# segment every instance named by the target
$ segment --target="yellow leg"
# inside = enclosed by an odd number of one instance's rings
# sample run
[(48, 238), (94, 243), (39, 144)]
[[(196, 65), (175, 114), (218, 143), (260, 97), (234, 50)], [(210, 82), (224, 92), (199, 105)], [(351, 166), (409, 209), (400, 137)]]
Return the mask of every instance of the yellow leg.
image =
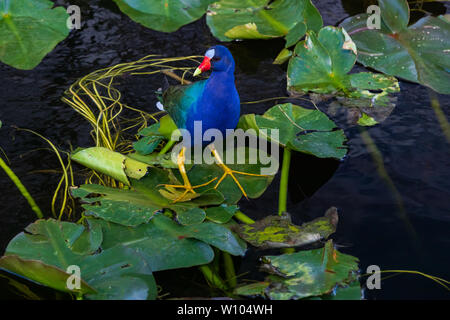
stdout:
[(183, 147), (179, 154), (177, 158), (177, 164), (184, 183), (184, 185), (176, 185), (164, 184), (165, 187), (169, 189), (170, 188), (178, 188), (185, 189), (185, 191), (172, 202), (175, 203), (183, 200), (189, 193), (195, 194), (197, 193), (193, 190), (204, 186), (205, 186), (216, 180), (218, 178), (215, 178), (205, 183), (199, 185), (193, 186), (191, 184), (187, 175), (187, 174), (184, 163), (185, 163), (185, 147)]
[(236, 184), (239, 188), (244, 196), (248, 199), (248, 198), (247, 194), (242, 186), (235, 176), (235, 174), (236, 174), (259, 177), (267, 177), (267, 175), (256, 174), (243, 172), (234, 170), (225, 165), (222, 159), (217, 151), (213, 145), (208, 146), (210, 147), (212, 153), (216, 160), (218, 166), (219, 166), (223, 169), (224, 173), (215, 186), (216, 190), (220, 184), (228, 175), (232, 177)]

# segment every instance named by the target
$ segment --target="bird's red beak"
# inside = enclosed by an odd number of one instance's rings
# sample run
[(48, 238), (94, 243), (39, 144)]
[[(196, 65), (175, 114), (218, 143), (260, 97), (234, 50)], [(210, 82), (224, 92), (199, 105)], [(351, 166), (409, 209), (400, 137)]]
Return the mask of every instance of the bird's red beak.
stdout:
[(197, 76), (203, 72), (210, 70), (211, 66), (210, 59), (211, 61), (211, 59), (205, 56), (202, 62), (196, 70), (195, 69), (194, 76)]

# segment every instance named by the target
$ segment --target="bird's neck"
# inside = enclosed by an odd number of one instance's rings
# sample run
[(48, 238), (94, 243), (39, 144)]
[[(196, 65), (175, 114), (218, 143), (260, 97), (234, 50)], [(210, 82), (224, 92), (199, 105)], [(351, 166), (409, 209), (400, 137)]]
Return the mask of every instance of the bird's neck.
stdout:
[(235, 78), (234, 77), (234, 72), (233, 68), (231, 71), (230, 69), (226, 71), (213, 71), (210, 76), (208, 80), (208, 84), (217, 86), (234, 85)]

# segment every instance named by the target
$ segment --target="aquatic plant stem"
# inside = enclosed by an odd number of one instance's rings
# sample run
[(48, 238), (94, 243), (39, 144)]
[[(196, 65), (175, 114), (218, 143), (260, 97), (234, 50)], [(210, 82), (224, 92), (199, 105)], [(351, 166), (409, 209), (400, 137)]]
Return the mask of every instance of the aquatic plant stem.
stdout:
[(283, 157), (281, 176), (279, 192), (279, 207), (278, 214), (281, 215), (285, 212), (287, 211), (287, 195), (288, 185), (289, 173), (291, 157), (291, 152), (292, 152), (288, 147), (284, 148)]
[(237, 286), (237, 280), (233, 260), (230, 254), (226, 252), (223, 252), (223, 258), (225, 270), (225, 274), (227, 282), (231, 288), (233, 288)]
[(0, 160), (0, 166), (5, 172), (16, 186), (28, 202), (31, 208), (36, 214), (39, 219), (45, 218), (44, 217), (42, 212), (26, 188), (21, 182), (20, 180), (4, 161), (1, 157)]
[(167, 153), (170, 148), (177, 142), (173, 140), (171, 140), (166, 143), (166, 144), (159, 153), (159, 155), (163, 155)]
[(234, 216), (234, 218), (235, 218), (246, 224), (251, 224), (255, 223), (255, 221), (240, 211), (237, 211)]
[(200, 270), (203, 274), (208, 283), (212, 284), (215, 287), (224, 291), (226, 291), (227, 287), (223, 280), (220, 277), (214, 273), (209, 265), (203, 265), (199, 267)]

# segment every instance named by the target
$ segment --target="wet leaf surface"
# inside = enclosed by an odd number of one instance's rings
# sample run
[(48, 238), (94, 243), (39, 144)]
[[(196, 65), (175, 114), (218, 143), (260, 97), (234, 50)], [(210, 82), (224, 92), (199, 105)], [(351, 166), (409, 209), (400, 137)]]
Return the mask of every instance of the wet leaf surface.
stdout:
[[(318, 110), (308, 109), (288, 103), (274, 106), (261, 116), (259, 115), (249, 114), (242, 116), (239, 122), (238, 127), (246, 130), (251, 128), (256, 130), (261, 137), (268, 139), (292, 150), (309, 154), (322, 158), (335, 158), (340, 159), (344, 157), (348, 149), (344, 144), (346, 138), (342, 130), (337, 130), (336, 125), (322, 112)], [(274, 129), (279, 130), (279, 138), (274, 140), (271, 134)]]
[(368, 14), (362, 14), (346, 19), (341, 25), (350, 33), (358, 48), (358, 61), (364, 65), (384, 73), (428, 86), (438, 92), (446, 94), (450, 94), (450, 23), (443, 18), (428, 16), (424, 17), (412, 25), (408, 27), (409, 17), (409, 8), (406, 0), (380, 0), (382, 24), (380, 30), (367, 30), (366, 22), (368, 18)]
[(158, 1), (136, 0), (114, 0), (122, 12), (129, 16), (133, 20), (143, 25), (148, 28), (164, 32), (174, 32), (182, 26), (198, 19), (205, 13), (208, 5), (214, 1), (210, 0), (174, 0)]
[(336, 231), (338, 219), (337, 209), (333, 207), (328, 210), (324, 216), (298, 226), (292, 223), (289, 215), (279, 216), (269, 216), (252, 224), (240, 224), (234, 228), (240, 237), (254, 246), (262, 249), (275, 248), (295, 247), (313, 243), (325, 239), (330, 235)]
[(272, 274), (267, 277), (265, 281), (270, 282), (270, 286), (265, 290), (265, 295), (270, 299), (278, 300), (299, 299), (314, 296), (320, 296), (331, 292), (337, 285), (344, 286), (355, 281), (358, 269), (358, 258), (341, 253), (334, 248), (332, 240), (329, 240), (323, 248), (304, 251), (276, 256), (266, 256), (262, 258), (263, 264), (261, 269)]
[[(207, 14), (207, 23), (211, 31), (215, 37), (222, 41), (229, 41), (233, 39), (267, 39), (285, 36), (299, 23), (303, 24), (310, 29), (317, 30), (322, 26), (322, 19), (318, 11), (312, 4), (310, 0), (277, 0), (273, 1), (265, 0), (223, 0), (214, 3), (209, 6)], [(301, 37), (301, 28), (299, 24), (297, 30), (289, 36), (289, 41)]]
[[(54, 268), (49, 268), (36, 263), (15, 261), (15, 266), (25, 263), (27, 271), (32, 266), (36, 274), (25, 274), (31, 279), (37, 281), (55, 275), (55, 268), (64, 270), (73, 265), (80, 267), (81, 278), (98, 292), (89, 294), (87, 298), (98, 299), (144, 299), (156, 297), (156, 287), (151, 270), (145, 262), (134, 250), (120, 246), (99, 252), (96, 247), (99, 245), (98, 236), (88, 237), (83, 237), (83, 233), (100, 232), (98, 228), (94, 231), (87, 230), (83, 225), (49, 219), (47, 220), (38, 220), (29, 226), (21, 233), (11, 240), (6, 250), (6, 256), (14, 255), (18, 256), (23, 260), (36, 260)], [(97, 253), (89, 253), (95, 248)], [(118, 290), (119, 287), (126, 288), (125, 290)]]
[(19, 69), (30, 70), (37, 66), (41, 61), (57, 44), (68, 36), (69, 32), (66, 21), (69, 17), (65, 8), (61, 7), (53, 8), (54, 3), (48, 0), (15, 0), (11, 1), (0, 1), (0, 61)]

